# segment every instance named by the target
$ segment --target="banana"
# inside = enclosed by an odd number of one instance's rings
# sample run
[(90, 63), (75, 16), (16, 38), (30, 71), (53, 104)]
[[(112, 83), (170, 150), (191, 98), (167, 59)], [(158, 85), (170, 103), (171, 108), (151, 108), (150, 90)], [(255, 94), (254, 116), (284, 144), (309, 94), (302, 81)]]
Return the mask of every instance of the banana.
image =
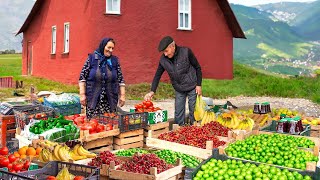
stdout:
[(80, 156), (76, 155), (73, 151), (70, 151), (69, 154), (71, 158), (72, 159), (76, 161), (79, 160), (85, 159), (88, 157), (86, 156)]
[(59, 155), (59, 150), (60, 150), (62, 146), (58, 144), (58, 145), (55, 146), (54, 149), (53, 153), (54, 157), (60, 161), (62, 161), (62, 159)]
[(83, 146), (81, 146), (76, 150), (78, 150), (78, 154), (82, 156), (86, 156), (87, 158), (91, 158), (96, 157), (96, 154), (90, 152), (83, 148)]
[(41, 151), (38, 158), (40, 161), (41, 162), (45, 162), (43, 158), (43, 152)]
[(76, 144), (73, 149), (72, 151), (76, 156), (80, 156), (79, 152), (78, 154), (78, 149), (80, 146), (80, 144)]
[(207, 118), (208, 114), (206, 110), (205, 112), (201, 122), (201, 126), (207, 123)]
[(59, 149), (58, 153), (61, 160), (62, 161), (68, 162), (71, 157), (70, 158), (69, 153), (66, 147), (64, 146), (63, 146)]
[(42, 158), (43, 162), (48, 162), (50, 159), (50, 154), (51, 154), (47, 149), (43, 149), (41, 152), (42, 152)]

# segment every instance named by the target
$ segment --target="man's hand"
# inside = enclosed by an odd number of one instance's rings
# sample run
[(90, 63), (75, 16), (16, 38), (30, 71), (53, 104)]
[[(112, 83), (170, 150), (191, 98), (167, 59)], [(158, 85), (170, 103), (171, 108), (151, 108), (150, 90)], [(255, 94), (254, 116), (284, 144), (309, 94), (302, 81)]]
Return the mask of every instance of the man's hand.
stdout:
[(120, 107), (123, 107), (125, 104), (125, 95), (120, 95), (119, 102), (118, 103)]
[(80, 102), (84, 107), (86, 104), (86, 95), (85, 94), (81, 94), (80, 97)]
[(201, 86), (196, 86), (196, 91), (197, 95), (202, 95), (202, 90)]
[(144, 100), (151, 100), (154, 94), (155, 93), (151, 91), (150, 93), (149, 91), (149, 93), (145, 95)]

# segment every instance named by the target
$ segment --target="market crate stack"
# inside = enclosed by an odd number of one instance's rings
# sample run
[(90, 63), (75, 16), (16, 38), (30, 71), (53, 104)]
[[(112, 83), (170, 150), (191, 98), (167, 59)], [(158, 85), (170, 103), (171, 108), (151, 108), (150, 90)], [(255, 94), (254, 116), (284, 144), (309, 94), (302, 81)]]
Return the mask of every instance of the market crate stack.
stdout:
[(169, 122), (160, 122), (162, 123), (152, 124), (151, 124), (145, 127), (144, 130), (144, 147), (146, 147), (146, 138), (147, 138), (149, 134), (149, 132), (151, 137), (156, 138), (161, 134), (169, 131)]
[(118, 135), (114, 137), (114, 143), (113, 145), (115, 150), (121, 149), (125, 149), (134, 148), (143, 147), (143, 134), (144, 130), (142, 129), (137, 129), (139, 130), (135, 130), (127, 132), (121, 133)]

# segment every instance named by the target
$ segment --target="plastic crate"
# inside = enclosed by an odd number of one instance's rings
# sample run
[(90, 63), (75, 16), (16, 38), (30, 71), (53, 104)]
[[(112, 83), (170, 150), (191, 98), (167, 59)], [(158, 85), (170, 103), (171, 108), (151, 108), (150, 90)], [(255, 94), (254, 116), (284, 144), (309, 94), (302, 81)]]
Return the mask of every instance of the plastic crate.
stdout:
[(16, 131), (15, 127), (15, 123), (16, 124), (14, 115), (1, 115), (0, 113), (0, 124), (1, 128), (0, 135), (1, 143), (0, 141), (0, 146), (6, 145), (8, 139), (10, 139), (10, 137), (14, 137)]
[[(265, 127), (261, 129), (261, 131), (270, 132), (278, 133), (280, 132), (278, 132), (276, 130), (277, 124), (277, 121), (273, 120), (271, 124), (270, 125)], [(311, 131), (311, 127), (308, 123), (307, 125), (303, 125), (304, 130), (298, 134), (292, 134), (295, 135), (306, 136), (310, 136)], [(281, 134), (288, 134), (290, 133), (279, 133)]]
[(55, 115), (54, 109), (41, 105), (34, 105), (32, 106), (15, 108), (13, 109), (15, 117), (16, 123), (16, 127), (18, 127), (24, 130), (25, 125), (28, 125), (31, 119), (35, 119), (37, 120), (44, 119), (48, 119), (48, 117), (54, 117)]
[(48, 106), (49, 107), (54, 108), (54, 109), (58, 115), (69, 116), (67, 115), (81, 114), (81, 106), (80, 101), (78, 102), (74, 102), (67, 104), (58, 104), (51, 102), (49, 102), (45, 97), (43, 102), (44, 106)]
[(76, 176), (84, 176), (86, 180), (99, 180), (100, 178), (100, 169), (96, 167), (78, 164), (68, 163), (69, 162), (50, 161), (50, 162), (46, 164), (43, 168), (35, 170), (18, 173), (21, 177), (22, 176), (39, 180), (45, 180), (49, 176), (57, 176), (60, 171), (65, 167), (67, 167), (69, 172), (70, 173)]
[(148, 114), (147, 112), (144, 112), (140, 113), (127, 113), (119, 114), (114, 117), (114, 119), (118, 121), (118, 125), (120, 130), (120, 132), (126, 132), (134, 130), (141, 129), (145, 128), (148, 124)]
[[(219, 154), (219, 149), (215, 148), (217, 149), (213, 149), (213, 151), (212, 156), (207, 159), (201, 163), (199, 165), (190, 175), (190, 172), (187, 173), (189, 173), (186, 177), (185, 175), (185, 180), (190, 180), (194, 178), (199, 170), (200, 170), (202, 165), (203, 165), (209, 161), (213, 158), (215, 159), (224, 161), (229, 159), (233, 160), (241, 161), (244, 163), (249, 163), (257, 165), (264, 164), (266, 163), (263, 163), (255, 162), (239, 159), (238, 159), (226, 156), (226, 155)], [(316, 167), (316, 172), (304, 170), (306, 171), (301, 170), (297, 170), (284, 167), (277, 166), (273, 166), (280, 169), (286, 169), (292, 172), (295, 171), (299, 173), (304, 176), (307, 175), (311, 177), (312, 179), (313, 180), (320, 180), (320, 168), (318, 167)], [(268, 166), (272, 166), (274, 165), (270, 165)]]
[(34, 178), (24, 177), (26, 176), (19, 175), (15, 173), (8, 172), (7, 170), (3, 169), (0, 168), (0, 180), (34, 180)]

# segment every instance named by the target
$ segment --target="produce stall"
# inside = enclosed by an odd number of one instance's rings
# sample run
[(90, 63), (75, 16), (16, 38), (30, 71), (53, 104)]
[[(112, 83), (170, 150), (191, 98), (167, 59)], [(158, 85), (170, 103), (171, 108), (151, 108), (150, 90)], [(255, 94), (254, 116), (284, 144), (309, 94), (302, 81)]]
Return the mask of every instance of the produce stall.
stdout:
[[(239, 110), (224, 106), (208, 107), (198, 97), (195, 115), (197, 122), (192, 125), (179, 126), (174, 123), (171, 128), (167, 117), (168, 111), (157, 107), (155, 103), (150, 101), (143, 101), (130, 108), (130, 112), (106, 113), (88, 120), (84, 113), (79, 110), (79, 99), (73, 94), (49, 97), (43, 98), (42, 103), (32, 104), (22, 108), (12, 109), (11, 122), (18, 127), (12, 129), (20, 146), (10, 152), (11, 147), (2, 146), (0, 150), (0, 179), (17, 178), (23, 179), (58, 180), (100, 179), (104, 180), (115, 179), (173, 179), (264, 179), (271, 179), (276, 176), (285, 179), (319, 179), (319, 152), (320, 140), (317, 134), (319, 119), (311, 117), (306, 117), (301, 113), (283, 109), (273, 110), (269, 108), (270, 104), (263, 102), (263, 111), (255, 105), (253, 109)], [(6, 124), (2, 122), (2, 129)]]

